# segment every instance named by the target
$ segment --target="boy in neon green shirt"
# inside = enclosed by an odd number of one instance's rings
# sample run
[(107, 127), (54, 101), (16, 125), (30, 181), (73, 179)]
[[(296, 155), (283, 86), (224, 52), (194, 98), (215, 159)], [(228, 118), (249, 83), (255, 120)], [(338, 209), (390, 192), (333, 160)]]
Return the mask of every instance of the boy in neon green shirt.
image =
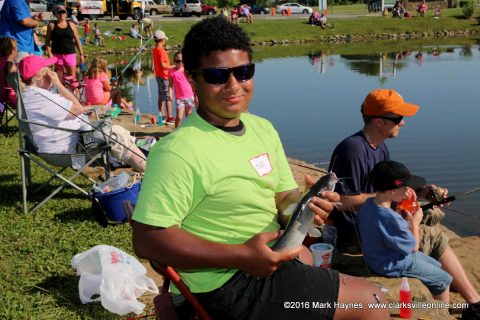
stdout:
[[(253, 94), (253, 77), (255, 69), (248, 37), (239, 27), (220, 17), (201, 21), (193, 27), (186, 36), (182, 52), (186, 73), (199, 100), (198, 111), (186, 120), (181, 127), (155, 145), (148, 158), (147, 169), (133, 218), (133, 244), (137, 255), (164, 265), (171, 265), (179, 270), (184, 280), (214, 319), (264, 319), (269, 318), (330, 319), (336, 316), (346, 319), (388, 319), (388, 311), (380, 309), (335, 309), (335, 302), (375, 303), (374, 293), (384, 301), (384, 296), (380, 290), (363, 280), (339, 274), (335, 271), (311, 267), (296, 259), (302, 248), (281, 252), (273, 252), (269, 246), (280, 236), (277, 210), (297, 198), (299, 194), (277, 133), (268, 121), (247, 113), (249, 103)], [(316, 216), (314, 221), (321, 225), (333, 208), (331, 201), (339, 201), (338, 193), (324, 192), (322, 198), (314, 197), (309, 207)], [(284, 303), (290, 301), (304, 301), (324, 303), (325, 308), (316, 308), (311, 304), (302, 309), (290, 309)]]

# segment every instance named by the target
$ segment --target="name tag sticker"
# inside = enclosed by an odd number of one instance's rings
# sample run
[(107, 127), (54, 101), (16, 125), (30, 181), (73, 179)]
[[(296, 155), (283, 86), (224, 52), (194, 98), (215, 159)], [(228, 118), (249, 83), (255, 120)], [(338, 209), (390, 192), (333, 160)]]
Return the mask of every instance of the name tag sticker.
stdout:
[(264, 153), (264, 154), (258, 156), (251, 159), (250, 158), (250, 162), (256, 171), (259, 176), (264, 176), (270, 173), (272, 169), (272, 167), (269, 158), (268, 153)]

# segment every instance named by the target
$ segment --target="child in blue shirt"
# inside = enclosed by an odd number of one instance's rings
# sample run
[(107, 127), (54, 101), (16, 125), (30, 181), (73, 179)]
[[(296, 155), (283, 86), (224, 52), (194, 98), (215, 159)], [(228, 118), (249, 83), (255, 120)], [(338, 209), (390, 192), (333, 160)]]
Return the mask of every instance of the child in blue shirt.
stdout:
[(361, 243), (366, 262), (373, 271), (386, 276), (395, 277), (409, 277), (419, 279), (430, 291), (434, 299), (449, 303), (449, 287), (453, 277), (441, 268), (441, 263), (419, 251), (419, 226), (423, 216), (423, 212), (421, 208), (411, 214), (403, 212), (403, 216), (399, 213), (391, 209), (392, 202), (398, 203), (405, 199), (416, 199), (416, 195), (413, 189), (421, 189), (425, 184), (425, 179), (410, 174), (408, 170), (403, 164), (393, 161), (382, 161), (375, 166), (370, 174), (372, 184), (376, 192), (376, 196), (367, 200), (361, 209), (357, 217), (357, 222), (360, 234)]

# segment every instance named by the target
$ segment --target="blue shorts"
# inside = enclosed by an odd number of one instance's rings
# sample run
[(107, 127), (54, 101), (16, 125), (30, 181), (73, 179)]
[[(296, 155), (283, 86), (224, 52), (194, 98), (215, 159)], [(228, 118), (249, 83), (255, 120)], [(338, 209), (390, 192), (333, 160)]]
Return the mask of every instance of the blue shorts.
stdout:
[(158, 90), (159, 100), (160, 101), (166, 101), (169, 99), (168, 90), (169, 83), (168, 79), (165, 79), (160, 77), (156, 77)]
[(428, 288), (432, 295), (438, 295), (448, 289), (450, 284), (452, 281), (452, 276), (442, 269), (441, 268), (441, 263), (433, 258), (419, 251), (413, 253), (413, 262), (411, 266), (404, 271), (403, 271), (401, 275), (406, 277), (417, 278)]

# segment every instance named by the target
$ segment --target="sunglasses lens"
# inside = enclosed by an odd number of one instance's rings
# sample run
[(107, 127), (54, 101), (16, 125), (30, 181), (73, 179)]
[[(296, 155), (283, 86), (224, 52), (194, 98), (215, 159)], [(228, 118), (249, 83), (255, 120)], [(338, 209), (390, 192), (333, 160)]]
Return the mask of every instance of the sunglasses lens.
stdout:
[(232, 72), (237, 81), (242, 82), (250, 80), (253, 76), (255, 71), (255, 64), (248, 64), (232, 68), (207, 68), (203, 69), (203, 77), (206, 82), (212, 84), (218, 84), (216, 85), (224, 84), (227, 82), (231, 72)]
[(233, 72), (236, 79), (241, 82), (250, 80), (253, 76), (255, 71), (255, 65), (253, 64), (249, 64), (247, 65), (241, 66), (233, 69)]
[(397, 125), (403, 120), (403, 116), (398, 117), (391, 120)]
[(205, 81), (206, 82), (210, 84), (222, 84), (226, 83), (230, 74), (230, 70), (226, 68), (205, 68), (207, 69), (203, 69), (203, 77)]
[(377, 118), (385, 119), (391, 121), (396, 125), (397, 125), (403, 120), (403, 116), (393, 117), (380, 117), (380, 116)]

